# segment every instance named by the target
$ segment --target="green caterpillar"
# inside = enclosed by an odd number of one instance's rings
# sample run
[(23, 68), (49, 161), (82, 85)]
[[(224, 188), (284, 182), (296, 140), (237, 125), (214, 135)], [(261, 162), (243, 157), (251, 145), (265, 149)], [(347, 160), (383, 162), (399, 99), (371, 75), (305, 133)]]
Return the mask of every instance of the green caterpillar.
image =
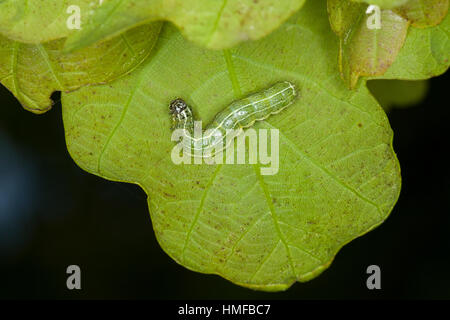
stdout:
[(209, 157), (226, 148), (231, 140), (229, 135), (233, 134), (233, 138), (243, 131), (243, 129), (253, 125), (255, 121), (260, 121), (264, 120), (273, 114), (277, 114), (294, 102), (298, 92), (292, 83), (285, 81), (276, 84), (267, 89), (234, 102), (217, 114), (212, 122), (206, 128), (205, 132), (199, 137), (194, 136), (194, 120), (192, 109), (187, 105), (185, 101), (179, 98), (172, 101), (169, 107), (173, 122), (172, 130), (182, 129), (184, 134), (179, 138), (185, 150), (192, 156)]

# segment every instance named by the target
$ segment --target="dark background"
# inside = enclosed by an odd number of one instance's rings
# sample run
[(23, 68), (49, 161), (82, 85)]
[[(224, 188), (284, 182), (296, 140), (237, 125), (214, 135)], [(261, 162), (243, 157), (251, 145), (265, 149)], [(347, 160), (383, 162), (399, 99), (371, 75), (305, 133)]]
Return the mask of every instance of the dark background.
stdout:
[[(394, 133), (394, 146), (402, 167), (403, 187), (399, 201), (388, 220), (375, 230), (345, 246), (338, 254), (330, 268), (317, 278), (307, 283), (297, 283), (285, 292), (277, 293), (257, 292), (237, 286), (217, 276), (192, 272), (177, 264), (165, 254), (156, 241), (148, 212), (145, 193), (137, 186), (107, 181), (82, 171), (69, 156), (65, 144), (60, 104), (56, 104), (50, 112), (38, 116), (24, 110), (13, 96), (4, 88), (0, 87), (0, 298), (15, 299), (19, 298), (38, 299), (56, 298), (69, 299), (133, 299), (238, 299), (242, 298), (299, 299), (356, 299), (417, 298), (450, 299), (450, 206), (449, 141), (449, 107), (448, 98), (449, 78), (448, 74), (433, 79), (426, 100), (419, 105), (405, 109), (395, 109), (388, 114)], [(80, 265), (82, 272), (82, 291), (69, 291), (66, 287), (66, 267), (72, 264)], [(366, 267), (372, 264), (380, 265), (382, 274), (382, 290), (369, 291), (366, 287)]]

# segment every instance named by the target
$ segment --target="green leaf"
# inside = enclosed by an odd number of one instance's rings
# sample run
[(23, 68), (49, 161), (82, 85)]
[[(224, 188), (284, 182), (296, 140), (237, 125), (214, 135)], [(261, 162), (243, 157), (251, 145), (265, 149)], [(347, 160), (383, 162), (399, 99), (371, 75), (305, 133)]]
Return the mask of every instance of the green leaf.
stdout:
[(88, 15), (88, 12), (95, 9), (100, 4), (99, 0), (42, 0), (38, 1), (26, 0), (4, 0), (0, 2), (0, 33), (13, 40), (33, 44), (37, 44), (66, 37), (73, 31), (67, 27), (67, 21), (73, 14), (67, 12), (70, 6), (78, 6), (80, 9), (81, 27), (83, 27), (85, 19)]
[(360, 76), (374, 76), (383, 75), (395, 60), (398, 53), (402, 47), (406, 37), (409, 24), (407, 20), (390, 10), (381, 10), (380, 14), (381, 28), (368, 28), (368, 22), (371, 15), (366, 14), (367, 5), (353, 4), (345, 0), (328, 0), (328, 8), (330, 23), (333, 29), (340, 39), (340, 46), (339, 61), (341, 76), (350, 88), (354, 88)]
[(444, 73), (448, 68), (450, 64), (450, 18), (448, 14), (442, 23), (434, 27), (422, 29), (412, 27), (409, 31), (407, 38), (403, 47), (398, 55), (396, 60), (383, 76), (373, 77), (379, 79), (392, 79), (415, 80), (427, 79)]
[[(231, 50), (219, 51), (204, 50), (187, 41), (171, 25), (166, 25), (151, 58), (132, 73), (106, 86), (85, 87), (73, 93), (63, 94), (63, 118), (69, 152), (79, 166), (88, 171), (108, 179), (135, 183), (141, 186), (149, 196), (148, 203), (155, 232), (160, 245), (175, 261), (192, 270), (219, 275), (237, 284), (255, 289), (271, 291), (284, 290), (294, 282), (312, 279), (328, 267), (336, 254), (343, 245), (381, 224), (392, 210), (400, 192), (400, 168), (392, 147), (392, 132), (385, 114), (362, 82), (355, 90), (349, 90), (339, 77), (335, 59), (338, 53), (337, 39), (328, 26), (326, 11), (323, 1), (309, 1), (304, 8), (273, 34), (262, 40), (241, 45)], [(277, 175), (261, 176), (260, 165), (175, 165), (169, 156), (175, 144), (171, 141), (171, 120), (168, 113), (169, 102), (176, 97), (182, 97), (193, 107), (198, 118), (207, 123), (221, 110), (234, 100), (284, 80), (294, 83), (299, 89), (299, 99), (284, 111), (256, 124), (255, 128), (280, 129), (280, 167)]]
[(74, 50), (119, 33), (139, 24), (155, 20), (166, 20), (175, 24), (188, 39), (200, 45), (213, 49), (222, 49), (231, 47), (243, 41), (259, 39), (273, 31), (303, 5), (305, 0), (230, 0), (217, 1), (197, 0), (150, 1), (144, 0), (108, 0), (90, 17), (85, 27), (79, 32), (72, 35), (67, 44), (67, 50)]
[(381, 8), (387, 9), (391, 9), (405, 4), (407, 3), (411, 0), (345, 0), (347, 1), (351, 1), (355, 2), (364, 3), (371, 5), (377, 5)]
[(64, 45), (64, 39), (57, 40), (44, 44), (33, 45), (16, 42), (0, 36), (0, 82), (13, 93), (27, 110), (37, 113), (42, 113), (51, 108), (52, 104), (50, 97), (54, 91), (72, 91), (82, 86), (109, 82), (133, 70), (146, 59), (157, 40), (161, 27), (161, 23), (153, 23), (132, 30), (106, 42), (98, 43), (71, 54), (63, 54), (61, 51)]
[(388, 111), (394, 107), (403, 108), (411, 106), (419, 103), (426, 97), (429, 86), (429, 80), (416, 81), (394, 80), (372, 80), (367, 82), (367, 85), (369, 89), (383, 108)]
[(367, 5), (361, 4), (356, 4), (351, 2), (347, 0), (327, 0), (327, 10), (329, 17), (329, 21), (332, 29), (340, 38), (344, 38), (352, 29), (356, 27), (355, 25), (359, 23), (362, 18), (366, 8), (367, 8)]
[(449, 0), (409, 0), (406, 4), (395, 9), (395, 12), (399, 14), (410, 21), (413, 26), (422, 28), (436, 25), (440, 23), (447, 14), (449, 4)]

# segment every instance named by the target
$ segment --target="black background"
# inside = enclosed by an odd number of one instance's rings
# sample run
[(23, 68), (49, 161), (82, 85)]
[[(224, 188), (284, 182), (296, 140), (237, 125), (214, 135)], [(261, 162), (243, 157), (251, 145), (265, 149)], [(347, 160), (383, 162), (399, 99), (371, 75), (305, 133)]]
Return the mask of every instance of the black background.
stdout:
[[(245, 298), (258, 299), (370, 299), (415, 298), (450, 299), (450, 223), (449, 206), (450, 184), (448, 142), (449, 105), (448, 100), (449, 74), (432, 79), (427, 99), (420, 105), (405, 109), (395, 109), (388, 114), (394, 133), (394, 147), (402, 167), (403, 186), (399, 201), (388, 220), (375, 230), (345, 246), (338, 254), (330, 268), (317, 278), (307, 283), (297, 283), (285, 292), (267, 293), (254, 291), (237, 286), (217, 276), (194, 273), (177, 264), (165, 254), (156, 241), (148, 212), (145, 193), (137, 186), (107, 181), (87, 173), (77, 167), (67, 152), (59, 103), (46, 114), (38, 116), (24, 110), (13, 96), (4, 88), (0, 87), (0, 298), (17, 299), (25, 298), (32, 299), (60, 298), (65, 299), (237, 299)], [(69, 291), (66, 287), (66, 267), (73, 263), (82, 268), (82, 291)], [(366, 267), (372, 264), (380, 265), (382, 273), (382, 290), (371, 291), (366, 288)]]

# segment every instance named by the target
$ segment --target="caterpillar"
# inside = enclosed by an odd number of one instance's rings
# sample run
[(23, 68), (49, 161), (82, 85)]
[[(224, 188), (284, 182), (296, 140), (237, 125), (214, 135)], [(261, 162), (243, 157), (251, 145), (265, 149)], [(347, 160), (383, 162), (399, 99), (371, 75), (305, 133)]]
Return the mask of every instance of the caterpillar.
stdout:
[(275, 84), (267, 89), (232, 103), (227, 107), (216, 115), (214, 119), (206, 128), (205, 132), (198, 138), (194, 133), (194, 119), (192, 110), (183, 99), (177, 98), (171, 102), (169, 108), (173, 123), (172, 130), (182, 129), (184, 134), (179, 138), (183, 146), (183, 150), (193, 156), (209, 157), (226, 148), (231, 140), (228, 135), (234, 132), (233, 138), (241, 133), (243, 129), (252, 126), (255, 121), (262, 121), (272, 115), (280, 112), (293, 103), (297, 95), (296, 87), (291, 82), (283, 81)]

